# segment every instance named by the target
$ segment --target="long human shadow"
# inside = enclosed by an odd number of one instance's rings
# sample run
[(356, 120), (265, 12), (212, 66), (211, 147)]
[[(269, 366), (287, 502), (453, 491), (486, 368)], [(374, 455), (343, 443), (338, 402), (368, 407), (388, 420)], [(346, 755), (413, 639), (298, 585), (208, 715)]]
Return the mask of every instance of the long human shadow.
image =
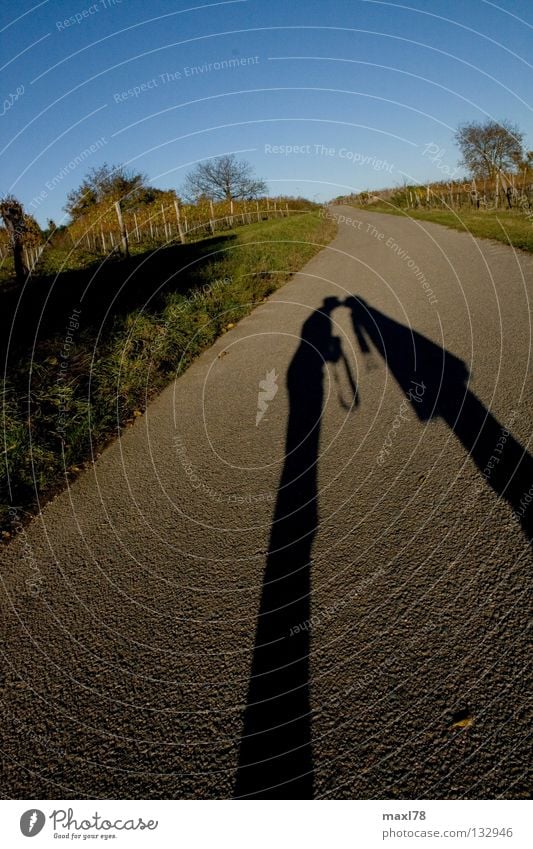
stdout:
[(352, 322), (362, 353), (367, 354), (371, 351), (370, 344), (381, 354), (388, 368), (408, 398), (419, 419), (423, 422), (440, 416), (459, 440), (477, 467), (486, 483), (502, 498), (508, 502), (528, 541), (531, 542), (533, 530), (533, 458), (512, 435), (509, 428), (500, 423), (468, 387), (469, 371), (463, 361), (419, 333), (397, 322), (369, 305), (362, 298), (346, 298), (345, 305), (351, 308)]
[(331, 311), (340, 305), (339, 299), (331, 297), (305, 321), (302, 328), (301, 341), (286, 373), (290, 405), (285, 450), (285, 459), (278, 490), (262, 590), (243, 733), (241, 740), (235, 798), (308, 799), (313, 796), (313, 767), (310, 720), (309, 674), (309, 641), (311, 548), (317, 527), (317, 467), (324, 388), (325, 362), (337, 362), (343, 357), (339, 338), (332, 334)]

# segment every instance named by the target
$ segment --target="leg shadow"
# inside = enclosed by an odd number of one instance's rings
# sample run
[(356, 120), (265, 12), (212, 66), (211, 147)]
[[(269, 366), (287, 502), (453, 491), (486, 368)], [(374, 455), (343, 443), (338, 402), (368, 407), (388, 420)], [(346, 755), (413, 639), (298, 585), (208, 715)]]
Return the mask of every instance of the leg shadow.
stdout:
[(340, 357), (339, 338), (332, 335), (331, 311), (341, 304), (336, 298), (326, 298), (320, 310), (315, 311), (303, 324), (300, 344), (289, 366), (287, 380), (290, 406), (285, 451), (285, 461), (279, 485), (271, 533), (256, 632), (250, 683), (241, 742), (235, 796), (253, 798), (309, 799), (313, 794), (313, 767), (311, 741), (309, 679), (310, 557), (317, 524), (317, 467), (323, 398), (324, 369), (326, 361), (336, 362)]
[(423, 421), (439, 417), (445, 421), (473, 460), (485, 481), (497, 495), (508, 502), (528, 541), (532, 541), (533, 525), (533, 459), (504, 425), (498, 421), (468, 387), (469, 372), (464, 362), (419, 333), (395, 321), (358, 298), (352, 297), (345, 302), (351, 309), (354, 331), (364, 354), (369, 352), (369, 342), (382, 356), (387, 367), (409, 399), (419, 419)]

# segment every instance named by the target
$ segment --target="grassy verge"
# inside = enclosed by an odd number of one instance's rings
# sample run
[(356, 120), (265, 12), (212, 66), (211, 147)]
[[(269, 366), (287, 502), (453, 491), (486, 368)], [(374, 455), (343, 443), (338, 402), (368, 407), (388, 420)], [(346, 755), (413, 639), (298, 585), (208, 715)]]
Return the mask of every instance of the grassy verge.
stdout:
[(461, 209), (456, 212), (445, 209), (414, 209), (406, 210), (383, 203), (357, 207), (369, 211), (384, 212), (389, 214), (406, 215), (415, 219), (429, 221), (440, 224), (459, 231), (468, 232), (475, 237), (495, 239), (521, 249), (533, 252), (533, 220), (521, 212), (503, 209), (497, 210), (477, 210)]
[(34, 281), (23, 294), (10, 295), (8, 320), (0, 330), (4, 339), (10, 338), (9, 350), (3, 351), (9, 377), (3, 386), (3, 459), (0, 481), (1, 490), (0, 525), (3, 540), (8, 541), (22, 521), (89, 463), (91, 455), (96, 452), (145, 409), (147, 401), (231, 325), (241, 319), (333, 238), (335, 225), (313, 212), (289, 218), (253, 224), (192, 245), (171, 247), (124, 262), (115, 261), (80, 271)]

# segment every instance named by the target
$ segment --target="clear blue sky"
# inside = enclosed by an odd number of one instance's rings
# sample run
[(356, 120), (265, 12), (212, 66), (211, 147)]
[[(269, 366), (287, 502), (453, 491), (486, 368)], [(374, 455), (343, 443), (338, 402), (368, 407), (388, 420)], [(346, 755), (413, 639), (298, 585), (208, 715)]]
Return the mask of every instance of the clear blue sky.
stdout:
[[(491, 117), (515, 121), (526, 134), (526, 146), (533, 148), (533, 3), (529, 0), (412, 0), (412, 4), (366, 0), (249, 0), (221, 3), (126, 0), (3, 0), (0, 11), (4, 113), (1, 118), (2, 192), (13, 191), (43, 224), (49, 216), (60, 222), (67, 192), (78, 185), (91, 165), (124, 162), (146, 173), (155, 186), (179, 188), (191, 162), (238, 150), (268, 182), (271, 194), (290, 193), (323, 200), (352, 191), (401, 184), (404, 173), (417, 182), (459, 174), (452, 130), (461, 122)], [(93, 144), (95, 148), (76, 169), (68, 164)], [(282, 145), (299, 146), (300, 150), (285, 156), (274, 149)], [(143, 92), (122, 99), (123, 92), (146, 84)], [(237, 67), (215, 67), (231, 59), (246, 60)], [(427, 146), (440, 149), (440, 158), (432, 162)], [(202, 74), (186, 70), (207, 65)]]

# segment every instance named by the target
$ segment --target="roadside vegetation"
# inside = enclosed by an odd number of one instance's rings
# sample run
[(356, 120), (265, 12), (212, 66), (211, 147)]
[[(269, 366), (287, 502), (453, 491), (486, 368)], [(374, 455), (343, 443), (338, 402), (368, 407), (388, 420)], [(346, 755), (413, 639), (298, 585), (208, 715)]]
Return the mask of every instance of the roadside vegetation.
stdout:
[(415, 219), (428, 221), (443, 225), (456, 230), (469, 233), (474, 237), (495, 239), (513, 247), (533, 252), (533, 214), (530, 218), (519, 211), (500, 209), (487, 209), (483, 210), (473, 209), (436, 209), (414, 208), (407, 209), (381, 201), (370, 204), (351, 203), (358, 208), (363, 208), (373, 211), (399, 215), (406, 215)]
[(0, 217), (4, 226), (0, 226), (0, 291), (14, 280), (22, 287), (30, 271), (33, 276), (44, 276), (59, 272), (84, 268), (111, 255), (126, 257), (165, 245), (172, 241), (186, 244), (241, 225), (315, 207), (313, 203), (303, 198), (267, 197), (264, 181), (255, 178), (248, 163), (231, 154), (196, 166), (187, 176), (180, 195), (176, 189), (161, 189), (151, 186), (145, 174), (129, 170), (122, 165), (102, 165), (89, 170), (79, 187), (68, 193), (64, 207), (69, 219), (60, 225), (49, 219), (45, 228), (40, 227), (34, 216), (47, 196), (47, 191), (35, 197), (25, 210), (18, 199), (9, 195), (0, 199)]
[(337, 202), (347, 203), (353, 206), (430, 221), (483, 238), (490, 238), (533, 252), (533, 151), (526, 151), (523, 142), (523, 135), (518, 127), (505, 121), (488, 120), (482, 123), (472, 122), (461, 125), (454, 134), (461, 156), (458, 166), (466, 170), (470, 176), (455, 179), (456, 169), (451, 169), (446, 157), (446, 151), (434, 143), (426, 144), (423, 154), (442, 174), (443, 179), (425, 184), (404, 184), (398, 187), (359, 193), (337, 198)]
[(0, 526), (4, 540), (9, 541), (15, 527), (86, 466), (102, 447), (145, 410), (148, 400), (185, 369), (197, 355), (298, 270), (334, 236), (335, 225), (314, 211), (254, 223), (188, 244), (175, 244), (120, 259), (114, 253), (98, 263), (50, 277), (30, 277), (22, 291), (15, 286), (1, 294), (4, 308), (0, 327), (6, 376), (3, 385), (2, 449)]

